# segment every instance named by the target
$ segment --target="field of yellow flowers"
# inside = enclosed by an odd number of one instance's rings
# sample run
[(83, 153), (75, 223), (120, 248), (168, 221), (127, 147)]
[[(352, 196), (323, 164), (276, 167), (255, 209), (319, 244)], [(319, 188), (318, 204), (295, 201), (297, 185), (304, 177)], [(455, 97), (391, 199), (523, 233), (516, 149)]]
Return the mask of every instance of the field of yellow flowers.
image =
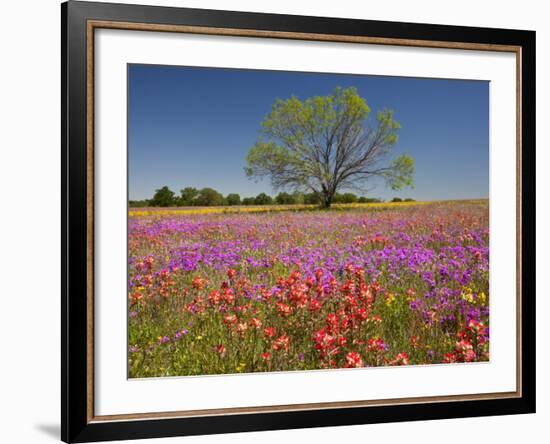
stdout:
[[(267, 205), (245, 206), (195, 207), (167, 208), (157, 207), (133, 209), (129, 211), (129, 217), (150, 216), (156, 215), (161, 216), (192, 215), (205, 214), (230, 214), (265, 213), (291, 211), (314, 211), (318, 209), (318, 205), (297, 204), (291, 205)], [(379, 210), (420, 205), (426, 204), (430, 202), (382, 202), (378, 203), (366, 203), (332, 204), (332, 210), (343, 210), (362, 209)]]

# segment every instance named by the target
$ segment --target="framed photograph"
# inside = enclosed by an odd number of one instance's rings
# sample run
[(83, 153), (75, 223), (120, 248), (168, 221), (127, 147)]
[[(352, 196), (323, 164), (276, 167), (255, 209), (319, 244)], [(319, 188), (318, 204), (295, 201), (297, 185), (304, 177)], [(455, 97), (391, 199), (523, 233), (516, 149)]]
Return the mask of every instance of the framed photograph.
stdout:
[(80, 442), (528, 413), (535, 412), (535, 32), (527, 31), (68, 1), (62, 5), (62, 440)]

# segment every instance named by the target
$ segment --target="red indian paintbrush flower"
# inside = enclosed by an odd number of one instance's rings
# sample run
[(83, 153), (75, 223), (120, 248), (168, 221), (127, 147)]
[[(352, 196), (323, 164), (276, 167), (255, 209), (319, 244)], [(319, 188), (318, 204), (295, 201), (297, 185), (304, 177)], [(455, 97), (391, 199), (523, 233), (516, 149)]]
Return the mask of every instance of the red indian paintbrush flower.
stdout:
[(363, 363), (361, 358), (359, 354), (356, 352), (351, 352), (345, 355), (346, 362), (345, 367), (350, 368), (355, 368), (362, 367)]
[(273, 340), (272, 348), (275, 350), (281, 350), (288, 351), (289, 347), (290, 339), (287, 335), (282, 335), (274, 341)]
[(227, 275), (230, 280), (233, 280), (235, 277), (237, 273), (235, 269), (230, 268), (230, 269), (227, 270)]
[(192, 287), (195, 289), (202, 290), (205, 286), (206, 282), (205, 279), (204, 279), (199, 276), (198, 276), (194, 278), (192, 282)]

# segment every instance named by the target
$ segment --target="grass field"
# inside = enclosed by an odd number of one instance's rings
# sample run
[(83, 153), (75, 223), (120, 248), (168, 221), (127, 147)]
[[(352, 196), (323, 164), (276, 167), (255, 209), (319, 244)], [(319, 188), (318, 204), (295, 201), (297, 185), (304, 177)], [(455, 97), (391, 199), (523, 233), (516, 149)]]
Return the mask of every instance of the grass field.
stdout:
[(128, 353), (130, 377), (170, 376), (301, 370), (332, 368), (484, 361), (489, 360), (489, 229), (488, 200), (470, 201), (338, 205), (330, 211), (322, 211), (310, 206), (296, 206), (135, 209), (129, 211)]

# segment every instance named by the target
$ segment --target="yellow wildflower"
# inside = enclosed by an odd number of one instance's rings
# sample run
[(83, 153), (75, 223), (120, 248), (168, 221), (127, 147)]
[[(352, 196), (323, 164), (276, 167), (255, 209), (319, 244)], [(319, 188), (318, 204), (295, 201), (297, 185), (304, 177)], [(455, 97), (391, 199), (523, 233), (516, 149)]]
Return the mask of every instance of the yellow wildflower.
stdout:
[(478, 294), (478, 301), (481, 305), (485, 305), (487, 300), (487, 298), (484, 292), (482, 292)]

